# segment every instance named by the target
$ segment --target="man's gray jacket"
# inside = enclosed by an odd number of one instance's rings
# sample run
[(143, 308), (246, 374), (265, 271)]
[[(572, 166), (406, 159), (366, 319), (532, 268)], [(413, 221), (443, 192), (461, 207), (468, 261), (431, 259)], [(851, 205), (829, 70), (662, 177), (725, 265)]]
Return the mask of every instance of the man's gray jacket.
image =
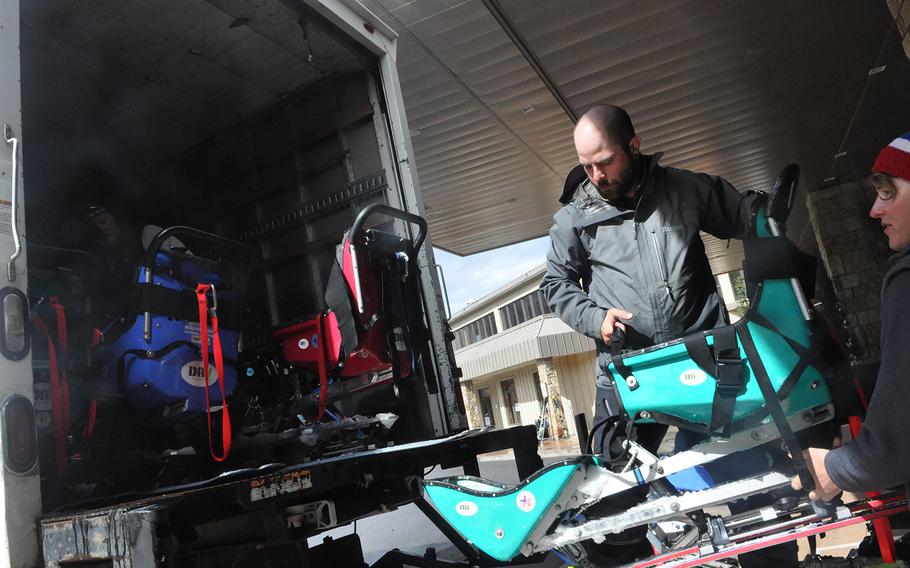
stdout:
[(635, 206), (632, 210), (615, 206), (604, 199), (586, 177), (564, 197), (572, 199), (556, 213), (550, 233), (551, 247), (547, 256), (547, 270), (540, 287), (553, 311), (569, 325), (597, 342), (601, 367), (606, 363), (607, 346), (600, 340), (600, 328), (609, 307), (630, 311), (634, 318), (627, 323), (627, 347), (637, 349), (725, 324), (725, 312), (721, 306), (700, 233), (704, 231), (722, 239), (745, 237), (749, 231), (758, 194), (743, 195), (722, 178), (657, 165), (661, 155), (641, 156), (643, 174)]

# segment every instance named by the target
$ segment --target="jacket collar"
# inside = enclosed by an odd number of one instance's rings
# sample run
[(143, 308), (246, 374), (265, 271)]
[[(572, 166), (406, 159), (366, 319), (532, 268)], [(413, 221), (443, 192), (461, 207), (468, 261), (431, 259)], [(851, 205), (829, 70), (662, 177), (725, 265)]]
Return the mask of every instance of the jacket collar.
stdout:
[(904, 249), (895, 253), (889, 257), (889, 265), (892, 267), (899, 264), (904, 264), (910, 266), (910, 246)]
[[(562, 193), (558, 201), (564, 205), (569, 203), (578, 197), (585, 197), (586, 195), (582, 186), (588, 179), (583, 166), (578, 163), (569, 173), (565, 181)], [(658, 162), (663, 157), (663, 152), (657, 152), (652, 155), (641, 155), (644, 172), (640, 185), (643, 191), (647, 183), (652, 177), (654, 171), (659, 167)]]

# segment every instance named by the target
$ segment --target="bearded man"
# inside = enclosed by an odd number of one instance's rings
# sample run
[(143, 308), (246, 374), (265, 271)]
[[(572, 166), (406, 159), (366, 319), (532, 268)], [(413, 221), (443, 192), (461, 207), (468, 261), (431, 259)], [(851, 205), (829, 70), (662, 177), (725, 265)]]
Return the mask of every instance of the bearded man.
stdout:
[[(616, 327), (625, 330), (625, 348), (638, 349), (728, 324), (728, 317), (719, 296), (700, 233), (704, 231), (720, 239), (747, 237), (755, 212), (764, 202), (763, 194), (741, 194), (723, 178), (659, 165), (661, 154), (641, 155), (641, 142), (626, 111), (614, 105), (597, 105), (583, 114), (574, 131), (574, 141), (579, 163), (568, 175), (560, 201), (564, 206), (554, 215), (546, 273), (540, 286), (552, 310), (572, 328), (594, 339), (597, 347), (595, 416), (592, 447), (595, 454), (618, 453), (620, 424), (596, 429), (620, 412), (610, 384), (610, 347)], [(613, 565), (651, 554), (646, 540), (636, 547), (634, 535), (621, 535), (600, 545), (587, 544), (588, 559), (598, 565)], [(796, 566), (796, 546), (787, 544), (740, 557), (743, 566), (774, 566)], [(638, 443), (655, 454), (667, 428), (659, 424), (638, 425), (635, 433)], [(699, 439), (681, 431), (677, 437), (677, 449), (696, 443)], [(608, 508), (621, 509), (632, 504), (618, 499)]]

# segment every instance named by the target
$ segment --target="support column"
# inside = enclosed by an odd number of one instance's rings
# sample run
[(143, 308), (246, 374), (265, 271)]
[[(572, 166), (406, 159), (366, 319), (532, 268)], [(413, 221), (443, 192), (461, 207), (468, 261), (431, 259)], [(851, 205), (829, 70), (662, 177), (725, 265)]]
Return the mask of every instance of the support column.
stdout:
[(474, 390), (472, 381), (463, 381), (460, 385), (465, 406), (465, 410), (469, 428), (478, 428), (483, 426), (478, 409), (477, 396)]
[(538, 372), (541, 382), (545, 387), (545, 391), (548, 395), (550, 403), (548, 406), (548, 416), (551, 427), (551, 434), (556, 438), (565, 438), (569, 436), (569, 430), (564, 411), (561, 398), (559, 380), (557, 371), (553, 361), (550, 357), (545, 359), (538, 359), (537, 363), (538, 367)]
[(734, 289), (732, 285), (729, 273), (717, 274), (717, 279), (721, 297), (728, 311), (730, 311), (738, 307)]
[(880, 291), (889, 251), (878, 222), (867, 216), (873, 200), (871, 191), (858, 183), (846, 183), (812, 192), (807, 197), (808, 210), (823, 265), (832, 285), (836, 300), (834, 308), (840, 313), (837, 319), (849, 349), (852, 364), (860, 365), (878, 362), (880, 355)]

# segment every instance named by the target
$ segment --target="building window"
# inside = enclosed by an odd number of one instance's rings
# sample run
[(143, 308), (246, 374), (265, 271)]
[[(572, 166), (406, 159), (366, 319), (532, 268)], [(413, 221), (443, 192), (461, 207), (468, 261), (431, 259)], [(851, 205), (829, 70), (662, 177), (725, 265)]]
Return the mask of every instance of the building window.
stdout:
[(496, 422), (493, 403), (491, 397), (491, 393), (489, 388), (482, 388), (477, 391), (478, 399), (481, 413), (482, 427), (496, 427), (497, 423)]
[(491, 336), (497, 332), (494, 314), (491, 313), (455, 331), (455, 339), (454, 346), (456, 350), (467, 346)]
[(504, 329), (508, 329), (538, 316), (551, 313), (551, 311), (544, 298), (543, 294), (539, 289), (520, 298), (501, 308), (501, 313)]

